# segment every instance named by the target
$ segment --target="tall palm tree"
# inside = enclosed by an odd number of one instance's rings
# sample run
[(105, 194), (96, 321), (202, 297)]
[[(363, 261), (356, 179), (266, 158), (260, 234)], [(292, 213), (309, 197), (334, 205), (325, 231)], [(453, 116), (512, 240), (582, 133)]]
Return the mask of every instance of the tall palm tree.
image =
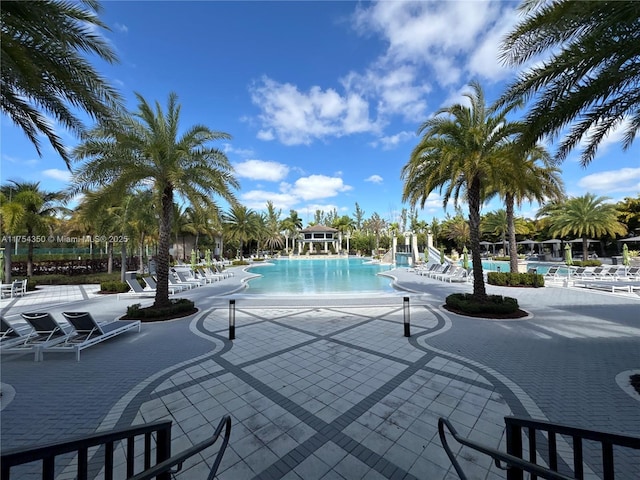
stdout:
[(447, 239), (452, 241), (455, 243), (456, 247), (460, 249), (469, 242), (470, 234), (469, 224), (464, 218), (461, 212), (458, 212), (455, 216), (447, 219), (443, 223), (443, 227)]
[(507, 229), (507, 236), (509, 244), (510, 268), (511, 272), (518, 272), (518, 262), (516, 236), (514, 208), (517, 204), (519, 208), (525, 200), (530, 202), (537, 201), (541, 203), (550, 200), (559, 200), (563, 198), (564, 185), (558, 167), (552, 164), (551, 157), (547, 150), (539, 144), (525, 151), (518, 143), (510, 142), (503, 147), (500, 168), (494, 169), (493, 173), (498, 175), (492, 179), (489, 189), (496, 193), (504, 199), (506, 211)]
[(436, 114), (421, 125), (418, 132), (423, 134), (419, 144), (413, 149), (409, 161), (402, 169), (401, 176), (404, 180), (403, 201), (408, 201), (413, 205), (419, 203), (423, 208), (430, 193), (437, 189), (444, 191), (443, 202), (445, 207), (452, 196), (456, 204), (463, 199), (467, 201), (469, 210), (470, 241), (474, 276), (473, 287), (473, 295), (477, 301), (485, 301), (486, 295), (480, 253), (480, 209), (484, 191), (497, 163), (498, 154), (503, 143), (515, 132), (510, 123), (505, 121), (506, 109), (498, 111), (485, 105), (484, 94), (480, 85), (476, 82), (471, 82), (472, 91), (464, 94), (470, 105), (456, 104), (440, 109)]
[(286, 231), (287, 244), (286, 248), (288, 249), (288, 238), (291, 237), (292, 241), (291, 250), (295, 250), (295, 240), (299, 232), (302, 228), (303, 223), (296, 210), (291, 209), (289, 213), (289, 217), (282, 220), (281, 227)]
[(202, 125), (195, 125), (180, 134), (180, 106), (177, 102), (177, 97), (173, 92), (169, 96), (166, 114), (157, 101), (154, 109), (141, 95), (136, 94), (139, 103), (137, 112), (130, 114), (123, 112), (117, 122), (104, 123), (96, 127), (84, 141), (74, 149), (74, 157), (79, 161), (84, 161), (74, 173), (73, 180), (76, 190), (86, 191), (101, 186), (110, 194), (114, 192), (122, 194), (142, 185), (153, 189), (159, 222), (158, 231), (157, 277), (158, 283), (154, 303), (155, 307), (169, 306), (168, 278), (169, 272), (169, 255), (175, 195), (179, 194), (193, 204), (214, 205), (213, 196), (219, 196), (231, 203), (237, 202), (232, 190), (239, 186), (233, 175), (233, 170), (224, 152), (217, 148), (208, 146), (211, 141), (229, 139), (229, 134), (213, 131)]
[(119, 95), (87, 61), (82, 54), (90, 53), (109, 63), (115, 63), (117, 58), (111, 46), (98, 33), (100, 29), (109, 29), (97, 16), (101, 8), (97, 0), (82, 0), (75, 2), (49, 0), (45, 1), (3, 1), (0, 11), (0, 66), (2, 85), (0, 92), (0, 108), (16, 125), (20, 127), (41, 155), (40, 134), (45, 136), (53, 147), (69, 166), (70, 156), (47, 116), (80, 136), (86, 130), (75, 110), (80, 109), (94, 119), (107, 120), (121, 101)]
[(564, 202), (554, 202), (544, 206), (538, 213), (539, 216), (549, 216), (550, 234), (562, 237), (569, 235), (574, 235), (582, 239), (583, 259), (588, 259), (588, 237), (598, 238), (605, 235), (624, 235), (627, 231), (626, 226), (618, 221), (619, 212), (615, 204), (607, 203), (608, 197), (598, 197), (593, 194), (588, 193), (583, 196), (570, 198)]
[(50, 227), (55, 214), (64, 210), (62, 203), (64, 197), (61, 192), (48, 192), (41, 190), (39, 182), (19, 182), (10, 180), (8, 184), (4, 184), (1, 188), (5, 198), (12, 198), (21, 208), (18, 220), (12, 227), (18, 229), (12, 233), (26, 234), (27, 239), (27, 276), (31, 277), (33, 273), (34, 248), (37, 242), (34, 238), (51, 234)]
[(228, 213), (223, 216), (224, 228), (226, 234), (228, 238), (239, 243), (239, 247), (240, 255), (243, 256), (244, 245), (251, 240), (257, 239), (260, 229), (259, 215), (254, 211), (240, 204), (234, 204)]
[(542, 0), (528, 0), (523, 2), (520, 8), (526, 16), (506, 38), (502, 46), (502, 60), (510, 66), (523, 66), (533, 59), (544, 58), (519, 76), (517, 80), (504, 94), (503, 101), (509, 103), (515, 100), (533, 100), (533, 104), (526, 116), (528, 128), (523, 135), (522, 144), (526, 150), (546, 136), (554, 137), (571, 126), (558, 148), (558, 159), (564, 159), (573, 148), (583, 141), (585, 145), (580, 155), (583, 166), (592, 161), (602, 140), (625, 120), (629, 120), (624, 131), (623, 148), (629, 149), (640, 126), (640, 30), (637, 25), (640, 20), (640, 2), (629, 0), (605, 0), (582, 2), (567, 0), (550, 1)]
[(281, 249), (284, 244), (284, 238), (281, 232), (281, 223), (279, 219), (282, 210), (276, 210), (272, 201), (267, 201), (267, 210), (263, 216), (265, 229), (264, 232), (264, 238), (265, 246), (272, 252), (277, 249)]

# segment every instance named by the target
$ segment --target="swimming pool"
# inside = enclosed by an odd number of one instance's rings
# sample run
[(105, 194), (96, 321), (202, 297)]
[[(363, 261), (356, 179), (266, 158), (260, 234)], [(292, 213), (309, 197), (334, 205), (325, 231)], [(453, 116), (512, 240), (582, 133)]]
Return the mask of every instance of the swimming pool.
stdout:
[(269, 260), (269, 264), (251, 267), (249, 272), (263, 276), (249, 280), (246, 292), (252, 294), (285, 295), (307, 294), (386, 293), (397, 292), (391, 285), (391, 278), (377, 275), (377, 273), (390, 270), (394, 266), (368, 263), (364, 258), (355, 258), (335, 259), (285, 259)]
[[(567, 267), (558, 263), (537, 262), (531, 261), (527, 262), (527, 270), (532, 269), (536, 269), (538, 274), (546, 274), (551, 266), (560, 266), (558, 273), (561, 275), (567, 275)], [(493, 271), (510, 272), (510, 263), (507, 261), (503, 261), (483, 260), (482, 263), (484, 271)]]

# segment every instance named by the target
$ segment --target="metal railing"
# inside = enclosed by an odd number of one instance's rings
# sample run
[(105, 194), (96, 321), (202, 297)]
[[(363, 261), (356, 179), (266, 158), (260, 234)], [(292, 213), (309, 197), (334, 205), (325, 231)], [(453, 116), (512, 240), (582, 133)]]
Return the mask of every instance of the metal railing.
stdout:
[[(558, 447), (558, 436), (568, 437), (572, 438), (570, 444), (573, 450), (573, 476), (580, 480), (584, 479), (584, 458), (583, 447), (584, 440), (592, 441), (599, 445), (602, 457), (602, 480), (615, 480), (614, 446), (632, 449), (640, 451), (640, 437), (578, 428), (559, 424), (516, 417), (505, 417), (508, 453), (517, 457), (523, 457), (523, 431), (526, 431), (528, 439), (529, 459), (530, 463), (536, 463), (538, 446), (536, 441), (537, 433), (543, 432), (546, 437), (548, 458), (546, 460), (551, 470), (557, 471), (559, 462)], [(523, 480), (522, 472), (510, 471), (507, 476), (507, 480)], [(596, 461), (591, 455), (590, 462)]]
[[(213, 480), (229, 442), (231, 427), (231, 418), (226, 414), (219, 423), (212, 437), (176, 455), (171, 458), (171, 421), (158, 422), (140, 426), (128, 427), (104, 433), (99, 433), (72, 440), (25, 449), (14, 450), (1, 454), (1, 476), (2, 480), (10, 480), (11, 468), (38, 461), (42, 462), (42, 480), (55, 480), (56, 457), (71, 453), (77, 453), (77, 480), (87, 480), (89, 476), (89, 449), (93, 447), (104, 447), (104, 480), (114, 480), (114, 450), (121, 441), (126, 449), (126, 478), (133, 480), (148, 480), (154, 478), (158, 480), (170, 480), (171, 475), (180, 471), (185, 460), (213, 445), (218, 440), (224, 428), (224, 437), (207, 480)], [(143, 471), (135, 474), (135, 449), (136, 437), (144, 436)], [(155, 434), (155, 466), (151, 464), (154, 434)]]
[[(140, 426), (130, 427), (90, 435), (68, 441), (54, 443), (26, 449), (14, 450), (1, 454), (1, 476), (3, 480), (10, 480), (11, 467), (41, 461), (42, 465), (42, 480), (54, 480), (56, 457), (74, 452), (77, 453), (77, 480), (87, 480), (89, 470), (88, 451), (90, 447), (104, 446), (104, 480), (113, 480), (114, 456), (115, 446), (117, 442), (125, 441), (127, 454), (126, 467), (128, 477), (134, 475), (135, 441), (137, 437), (144, 436), (144, 469), (151, 468), (151, 459), (153, 434), (156, 434), (156, 463), (160, 463), (170, 458), (171, 442), (171, 421), (165, 421)], [(160, 480), (169, 480), (169, 474), (157, 478)]]
[[(530, 480), (541, 478), (552, 480), (584, 480), (583, 439), (601, 443), (603, 480), (615, 480), (613, 446), (617, 446), (640, 450), (640, 437), (588, 430), (547, 422), (515, 417), (505, 417), (507, 453), (488, 447), (460, 436), (450, 422), (442, 417), (438, 422), (439, 435), (444, 449), (461, 480), (466, 480), (467, 478), (449, 444), (446, 436), (445, 427), (458, 443), (489, 456), (494, 459), (495, 466), (507, 472), (506, 480), (524, 480), (524, 472), (530, 473)], [(572, 437), (573, 457), (573, 472), (570, 477), (558, 472), (559, 459), (557, 441), (557, 435)], [(538, 465), (538, 446), (536, 440), (536, 434), (542, 432), (546, 434), (548, 455), (547, 466)], [(522, 434), (525, 428), (528, 437), (529, 459), (524, 460)]]

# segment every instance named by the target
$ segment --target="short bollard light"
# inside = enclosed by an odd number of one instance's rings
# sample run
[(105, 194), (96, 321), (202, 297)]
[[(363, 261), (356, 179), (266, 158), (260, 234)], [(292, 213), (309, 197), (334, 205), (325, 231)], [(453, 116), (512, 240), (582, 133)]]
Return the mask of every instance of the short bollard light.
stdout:
[(404, 336), (406, 337), (410, 337), (410, 312), (409, 297), (403, 297), (403, 301), (404, 323)]
[(234, 340), (235, 338), (235, 300), (230, 300), (229, 303), (229, 340)]

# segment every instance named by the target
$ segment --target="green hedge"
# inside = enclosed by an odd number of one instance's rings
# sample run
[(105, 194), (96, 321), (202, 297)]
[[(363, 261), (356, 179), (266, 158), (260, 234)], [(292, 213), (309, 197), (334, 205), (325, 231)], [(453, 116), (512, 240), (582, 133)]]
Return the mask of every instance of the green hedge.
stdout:
[(193, 301), (186, 299), (170, 299), (171, 305), (167, 307), (160, 308), (152, 306), (143, 308), (142, 309), (141, 304), (135, 304), (127, 307), (127, 313), (125, 318), (132, 319), (138, 319), (144, 321), (151, 321), (169, 318), (177, 318), (181, 316), (181, 314), (191, 314), (195, 309), (195, 305)]
[(579, 261), (581, 260), (574, 261), (572, 262), (574, 267), (594, 267), (601, 266), (602, 262), (599, 260), (591, 259), (593, 260), (587, 260)]
[(499, 286), (508, 286), (512, 287), (519, 286), (536, 288), (545, 286), (544, 275), (531, 273), (503, 272), (488, 272), (487, 277), (488, 284)]
[(248, 265), (250, 264), (246, 261), (242, 260), (233, 260), (232, 263), (233, 266), (239, 266)]
[(513, 313), (519, 310), (518, 301), (514, 298), (497, 295), (488, 295), (486, 301), (481, 303), (475, 301), (472, 294), (457, 293), (448, 296), (446, 299), (446, 305), (451, 308), (460, 311), (471, 314), (504, 314)]
[(126, 283), (118, 281), (106, 281), (100, 283), (101, 293), (124, 293), (129, 291), (130, 289), (129, 285)]

